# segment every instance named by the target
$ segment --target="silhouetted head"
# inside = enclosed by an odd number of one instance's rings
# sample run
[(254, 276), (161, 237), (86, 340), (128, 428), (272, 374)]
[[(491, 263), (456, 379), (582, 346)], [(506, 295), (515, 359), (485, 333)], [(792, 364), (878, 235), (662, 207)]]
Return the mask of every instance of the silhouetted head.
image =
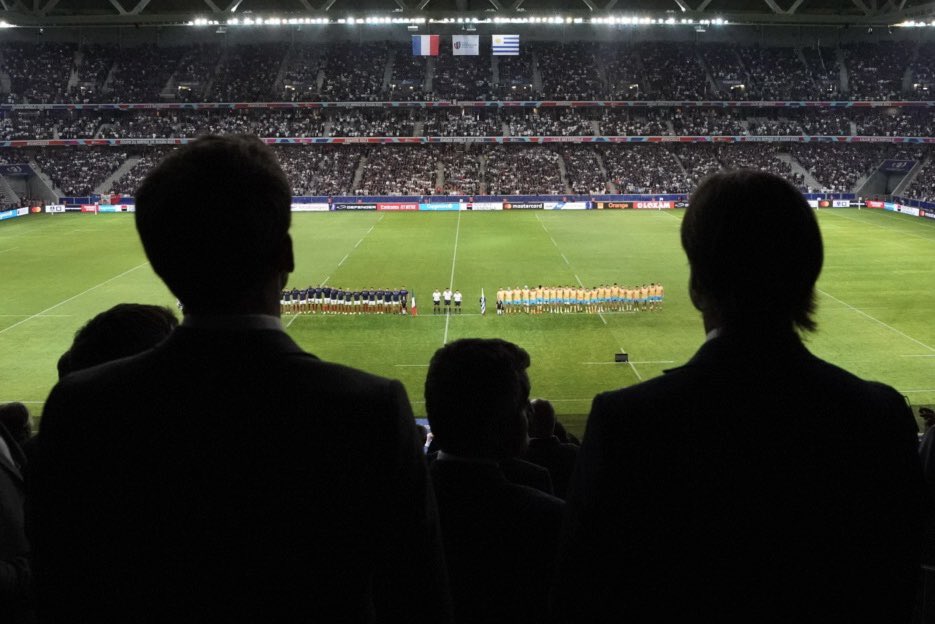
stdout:
[(17, 402), (0, 404), (0, 422), (7, 430), (18, 445), (22, 446), (31, 436), (31, 427), (28, 409), (23, 403)]
[(140, 304), (119, 304), (93, 317), (77, 331), (70, 349), (63, 354), (58, 362), (59, 377), (100, 364), (140, 353), (155, 346), (167, 338), (179, 322), (170, 308)]
[(260, 299), (271, 309), (270, 295), (285, 283), (285, 277), (293, 268), (292, 245), (288, 235), (291, 205), (290, 186), (273, 152), (257, 138), (240, 135), (202, 137), (172, 153), (148, 174), (140, 186), (136, 198), (136, 225), (146, 253), (155, 271), (186, 307), (186, 312), (247, 312)]
[(426, 409), (433, 436), (442, 451), (462, 456), (500, 459), (515, 456), (525, 443), (526, 421), (530, 383), (526, 370), (530, 364), (529, 354), (517, 345), (498, 339), (463, 339), (451, 343), (436, 351), (430, 363), (425, 386)]
[(715, 174), (705, 179), (692, 195), (682, 223), (681, 239), (691, 267), (690, 292), (695, 306), (721, 327), (793, 327), (807, 331), (814, 331), (815, 285), (822, 268), (823, 246), (819, 228), (812, 210), (804, 198), (790, 183), (775, 175), (755, 170), (738, 170)]

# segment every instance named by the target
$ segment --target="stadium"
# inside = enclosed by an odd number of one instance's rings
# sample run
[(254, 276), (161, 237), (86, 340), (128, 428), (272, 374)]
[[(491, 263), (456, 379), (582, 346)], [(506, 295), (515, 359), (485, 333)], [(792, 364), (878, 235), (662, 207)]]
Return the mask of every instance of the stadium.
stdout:
[[(434, 351), (460, 338), (503, 338), (529, 351), (531, 395), (549, 400), (571, 436), (582, 437), (595, 394), (656, 378), (691, 359), (706, 333), (688, 292), (689, 270), (678, 232), (695, 186), (714, 172), (744, 168), (772, 172), (794, 183), (815, 211), (825, 245), (825, 266), (816, 287), (818, 332), (805, 338), (809, 351), (864, 378), (890, 384), (910, 403), (920, 432), (927, 430), (919, 410), (935, 405), (935, 42), (935, 3), (919, 0), (471, 0), (174, 0), (166, 2), (111, 0), (2, 1), (0, 30), (0, 258), (4, 266), (0, 304), (0, 403), (23, 402), (36, 430), (57, 375), (56, 364), (87, 319), (123, 301), (182, 307), (148, 263), (134, 226), (135, 194), (142, 181), (167, 155), (205, 135), (252, 134), (271, 146), (291, 185), (295, 266), (283, 293), (307, 292), (295, 306), (284, 293), (282, 325), (299, 346), (325, 360), (402, 381), (419, 422), (426, 416), (425, 377)], [(607, 290), (607, 299), (562, 310), (528, 303), (512, 314), (497, 314), (499, 291), (538, 289)], [(662, 284), (666, 303), (647, 307), (610, 304), (610, 291)], [(310, 293), (325, 288), (364, 294), (361, 309), (349, 304), (327, 315)], [(433, 310), (433, 292), (451, 290), (464, 294), (459, 311)], [(359, 314), (376, 288), (388, 295), (380, 314)], [(409, 293), (402, 305), (389, 314), (391, 291)], [(920, 606), (916, 616), (935, 617), (935, 602)]]

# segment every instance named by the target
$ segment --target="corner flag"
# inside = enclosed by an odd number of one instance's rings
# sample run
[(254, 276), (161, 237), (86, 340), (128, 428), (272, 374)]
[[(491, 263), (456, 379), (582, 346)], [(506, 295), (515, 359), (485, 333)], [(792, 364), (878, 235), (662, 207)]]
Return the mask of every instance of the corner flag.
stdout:
[(414, 292), (413, 292), (410, 301), (411, 299), (411, 304), (410, 309), (412, 317), (413, 316), (417, 316), (418, 314), (416, 302), (416, 298)]
[(482, 291), (480, 299), (480, 303), (481, 315), (485, 315), (486, 313), (486, 299), (483, 288), (482, 287)]

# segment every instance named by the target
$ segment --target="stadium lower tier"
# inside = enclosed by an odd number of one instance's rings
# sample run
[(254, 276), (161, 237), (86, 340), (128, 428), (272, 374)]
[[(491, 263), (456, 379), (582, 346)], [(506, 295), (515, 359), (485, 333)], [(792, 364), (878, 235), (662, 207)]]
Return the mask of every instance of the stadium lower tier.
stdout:
[[(892, 194), (923, 200), (935, 200), (935, 147), (884, 143), (791, 143), (526, 144), (360, 145), (277, 145), (273, 147), (297, 197), (467, 195), (659, 194), (689, 193), (702, 178), (721, 169), (745, 167), (771, 171), (794, 181), (802, 191), (856, 193), (866, 196)], [(56, 147), (0, 150), (0, 172), (7, 184), (0, 185), (0, 203), (23, 205), (31, 198), (39, 203), (59, 203), (59, 198), (109, 194), (120, 202), (133, 195), (142, 179), (173, 148), (165, 147)]]

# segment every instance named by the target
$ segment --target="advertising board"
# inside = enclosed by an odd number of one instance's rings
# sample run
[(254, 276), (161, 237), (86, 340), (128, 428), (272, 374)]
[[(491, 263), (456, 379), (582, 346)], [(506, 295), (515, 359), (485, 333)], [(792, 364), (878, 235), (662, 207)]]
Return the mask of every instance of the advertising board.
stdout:
[(834, 199), (831, 203), (831, 207), (836, 208), (844, 208), (851, 207), (851, 202), (848, 200)]
[(919, 216), (931, 219), (935, 219), (935, 210), (931, 209), (923, 208), (919, 208)]
[(334, 210), (339, 211), (373, 211), (377, 210), (377, 204), (373, 203), (338, 203), (334, 205)]
[(597, 204), (597, 209), (603, 210), (604, 209), (633, 209), (633, 202), (615, 201), (598, 201)]
[(0, 212), (0, 221), (14, 218), (18, 216), (16, 210), (10, 210), (6, 211)]
[(419, 203), (407, 202), (405, 203), (377, 203), (377, 211), (419, 211)]
[(62, 204), (50, 204), (46, 206), (45, 211), (48, 213), (65, 213), (65, 206)]
[(639, 210), (653, 210), (672, 209), (676, 206), (674, 201), (638, 201), (634, 203), (634, 207)]
[(895, 212), (906, 214), (917, 217), (920, 216), (920, 209), (915, 207), (907, 206), (900, 204), (895, 204)]
[(508, 201), (503, 204), (503, 210), (540, 210), (544, 209), (544, 202), (508, 202)]
[(503, 210), (503, 202), (470, 202), (466, 205), (468, 210), (479, 211), (499, 211)]
[(462, 203), (444, 202), (439, 202), (437, 203), (420, 203), (418, 206), (418, 210), (423, 211), (459, 211), (462, 207)]
[(582, 202), (544, 202), (542, 207), (546, 210), (585, 210), (589, 208), (589, 202)]
[(330, 207), (328, 203), (291, 203), (291, 212), (326, 212), (330, 210)]
[(878, 209), (883, 209), (885, 202), (876, 200), (867, 200), (865, 204), (867, 208)]

